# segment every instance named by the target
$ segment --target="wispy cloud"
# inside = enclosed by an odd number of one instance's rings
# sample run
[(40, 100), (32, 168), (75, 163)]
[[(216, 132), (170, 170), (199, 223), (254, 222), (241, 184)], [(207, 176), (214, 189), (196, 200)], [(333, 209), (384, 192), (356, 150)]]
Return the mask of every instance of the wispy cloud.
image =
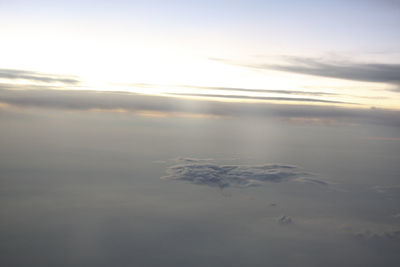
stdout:
[(288, 57), (281, 57), (287, 64), (259, 63), (238, 63), (227, 60), (214, 58), (212, 59), (226, 63), (259, 69), (274, 70), (324, 77), (334, 78), (366, 82), (374, 82), (391, 84), (396, 86), (396, 90), (400, 90), (400, 64), (372, 63), (360, 63), (345, 61), (331, 61), (322, 59), (298, 57)]
[(335, 101), (320, 99), (309, 98), (287, 97), (278, 97), (256, 96), (250, 96), (238, 95), (216, 94), (205, 94), (185, 93), (168, 93), (169, 95), (188, 96), (202, 97), (219, 98), (233, 99), (254, 100), (276, 101), (295, 102), (309, 102), (320, 103), (341, 104), (355, 104), (353, 103), (343, 102), (339, 101)]
[(50, 74), (24, 70), (6, 69), (0, 69), (0, 78), (4, 79), (15, 80), (26, 80), (45, 83), (61, 83), (73, 85), (80, 83), (80, 82), (77, 78), (69, 76)]
[(163, 87), (170, 87), (181, 88), (201, 90), (214, 91), (231, 92), (254, 93), (271, 94), (294, 95), (320, 96), (337, 96), (341, 94), (339, 94), (326, 92), (314, 91), (289, 90), (285, 90), (263, 89), (243, 88), (233, 87), (219, 87), (207, 86), (185, 85), (164, 85), (144, 83), (136, 83), (132, 84), (128, 84), (128, 86), (138, 87), (142, 88)]
[(298, 167), (290, 165), (273, 164), (257, 165), (221, 165), (211, 161), (197, 160), (192, 159), (190, 160), (181, 160), (178, 164), (168, 167), (167, 171), (168, 175), (161, 178), (164, 179), (181, 180), (195, 184), (221, 188), (232, 187), (244, 187), (259, 186), (266, 182), (273, 182), (277, 183), (285, 181), (294, 180), (302, 181), (301, 178), (313, 176), (311, 174), (300, 170)]

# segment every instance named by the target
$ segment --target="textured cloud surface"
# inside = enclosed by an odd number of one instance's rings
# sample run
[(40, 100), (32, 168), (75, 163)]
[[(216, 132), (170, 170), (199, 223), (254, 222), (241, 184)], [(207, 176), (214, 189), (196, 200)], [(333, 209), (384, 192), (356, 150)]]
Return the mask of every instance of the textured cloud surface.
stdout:
[[(169, 167), (167, 170), (168, 175), (161, 178), (187, 181), (194, 184), (203, 185), (214, 187), (225, 188), (230, 186), (235, 187), (246, 187), (262, 185), (265, 182), (279, 182), (291, 180), (296, 180), (301, 182), (312, 174), (300, 171), (298, 167), (289, 165), (268, 164), (264, 165), (220, 165), (207, 160), (208, 161), (191, 159), (190, 161), (184, 160), (180, 160), (179, 164)], [(316, 184), (321, 184), (319, 180), (314, 179), (310, 180), (306, 180), (309, 182), (313, 180), (317, 181)]]

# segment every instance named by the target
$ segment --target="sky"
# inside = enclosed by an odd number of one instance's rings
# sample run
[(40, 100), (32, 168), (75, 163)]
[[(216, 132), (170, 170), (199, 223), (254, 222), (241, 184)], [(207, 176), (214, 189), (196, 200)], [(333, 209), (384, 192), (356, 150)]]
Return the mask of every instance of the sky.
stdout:
[[(289, 97), (284, 91), (296, 91), (291, 98), (302, 97), (302, 93), (323, 92), (328, 94), (310, 96), (311, 98), (342, 102), (335, 104), (364, 108), (375, 107), (393, 109), (399, 109), (399, 66), (400, 56), (398, 46), (400, 39), (398, 32), (400, 5), (395, 1), (266, 1), (40, 1), (1, 1), (1, 11), (2, 47), (1, 52), (2, 82), (7, 83), (25, 83), (36, 84), (40, 81), (17, 78), (10, 81), (7, 71), (32, 71), (46, 74), (75, 76), (80, 84), (61, 84), (66, 89), (78, 89), (137, 92), (146, 94), (177, 93), (185, 97), (199, 98), (200, 93), (205, 97), (231, 95), (259, 97)], [(229, 90), (237, 88), (251, 90), (245, 91)], [(212, 87), (220, 87), (227, 90), (216, 90)]]
[(400, 2), (395, 0), (318, 1), (314, 0), (284, 1), (189, 1), (18, 1), (0, 0), (0, 228), (0, 266), (13, 266), (234, 266), (399, 266), (400, 228), (400, 40)]

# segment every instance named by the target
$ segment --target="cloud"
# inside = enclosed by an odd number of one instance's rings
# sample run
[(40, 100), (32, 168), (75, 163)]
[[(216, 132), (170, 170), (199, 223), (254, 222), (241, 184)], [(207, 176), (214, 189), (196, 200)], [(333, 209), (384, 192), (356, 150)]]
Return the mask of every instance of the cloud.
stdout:
[(8, 69), (0, 69), (0, 78), (4, 79), (17, 80), (22, 80), (37, 81), (45, 83), (61, 83), (73, 85), (80, 83), (80, 81), (74, 77), (61, 75), (49, 74), (42, 73), (38, 72), (22, 70)]
[(167, 168), (168, 175), (160, 178), (164, 179), (181, 180), (195, 184), (221, 188), (222, 189), (228, 187), (249, 187), (262, 185), (266, 182), (273, 182), (277, 183), (285, 181), (296, 180), (306, 177), (312, 176), (311, 174), (301, 171), (296, 166), (275, 164), (257, 165), (220, 165), (214, 162), (199, 160), (183, 160), (177, 164)]
[(187, 157), (179, 157), (173, 160), (178, 163), (192, 163), (205, 162), (214, 161), (214, 159), (212, 158), (201, 159), (197, 158)]
[(279, 218), (278, 219), (278, 223), (281, 225), (287, 225), (292, 223), (293, 222), (291, 217), (284, 215)]
[[(396, 86), (396, 90), (400, 90), (400, 64), (367, 63), (359, 63), (343, 61), (328, 61), (320, 59), (297, 57), (283, 57), (287, 64), (279, 64), (263, 63), (259, 64), (233, 63), (234, 64), (259, 69), (267, 69), (302, 74), (325, 77), (366, 82), (374, 82), (391, 84)], [(227, 60), (219, 59), (212, 59), (218, 61), (233, 64)]]
[(398, 248), (400, 245), (400, 230), (394, 231), (390, 231), (379, 233), (375, 233), (369, 230), (365, 230), (367, 231), (355, 233), (353, 236), (356, 240), (365, 244), (369, 246), (372, 246), (382, 248)]
[(205, 94), (183, 93), (168, 93), (168, 95), (189, 96), (203, 97), (220, 98), (240, 99), (253, 100), (259, 100), (280, 101), (302, 102), (330, 103), (333, 104), (355, 104), (353, 103), (343, 102), (339, 101), (335, 101), (319, 99), (309, 98), (287, 97), (271, 97), (253, 96), (235, 95), (209, 94)]
[(224, 102), (220, 101), (187, 99), (175, 97), (147, 95), (124, 92), (115, 92), (72, 90), (62, 90), (42, 89), (33, 90), (31, 86), (20, 86), (17, 91), (9, 87), (14, 85), (0, 84), (0, 102), (6, 104), (22, 108), (28, 108), (33, 107), (37, 108), (79, 110), (122, 110), (132, 112), (148, 111), (168, 114), (183, 113), (191, 115), (207, 115), (221, 117), (241, 117), (282, 119), (299, 122), (335, 123), (358, 124), (368, 123), (400, 127), (400, 111), (374, 108), (365, 109), (359, 108), (348, 108), (324, 105), (318, 105), (265, 103)]
[(373, 189), (377, 192), (383, 195), (388, 198), (393, 199), (393, 198), (398, 199), (400, 199), (400, 186), (399, 186), (393, 185), (395, 186), (374, 186)]
[(248, 92), (255, 93), (275, 94), (294, 95), (298, 95), (319, 96), (336, 96), (341, 94), (322, 92), (317, 92), (290, 90), (284, 90), (262, 89), (243, 88), (231, 87), (213, 87), (209, 86), (175, 85), (170, 85), (164, 86), (156, 84), (140, 83), (133, 84), (129, 84), (129, 86), (144, 88), (163, 87), (171, 87), (184, 88), (202, 90), (207, 90), (227, 92), (239, 92), (250, 93)]
[(241, 88), (229, 87), (215, 87), (187, 86), (183, 86), (188, 88), (203, 89), (207, 90), (226, 91), (232, 91), (245, 92), (266, 93), (282, 94), (295, 95), (299, 95), (320, 96), (325, 96), (340, 95), (335, 93), (321, 92), (300, 91), (290, 90), (282, 90), (262, 89)]
[(302, 182), (307, 184), (322, 185), (322, 186), (329, 185), (329, 183), (325, 181), (319, 180), (314, 178), (306, 177), (301, 177), (295, 180), (298, 182)]

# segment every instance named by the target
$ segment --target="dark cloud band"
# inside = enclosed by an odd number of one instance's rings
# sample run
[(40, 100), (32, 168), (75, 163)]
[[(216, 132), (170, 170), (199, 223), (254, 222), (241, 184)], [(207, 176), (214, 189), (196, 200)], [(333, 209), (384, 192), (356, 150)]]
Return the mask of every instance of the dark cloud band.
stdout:
[(207, 86), (185, 85), (165, 85), (142, 83), (127, 84), (130, 86), (142, 88), (163, 87), (172, 87), (189, 89), (193, 89), (201, 91), (206, 90), (226, 92), (258, 93), (269, 94), (295, 95), (319, 96), (336, 96), (341, 94), (316, 91), (311, 91), (289, 90), (285, 90), (263, 89), (241, 88), (235, 87), (219, 87)]
[(188, 96), (204, 97), (215, 98), (237, 99), (250, 100), (256, 100), (275, 101), (296, 102), (309, 102), (320, 103), (341, 104), (355, 104), (353, 103), (343, 102), (339, 101), (335, 101), (319, 99), (310, 98), (288, 97), (273, 97), (251, 96), (236, 95), (216, 94), (208, 94), (176, 93), (169, 93), (169, 95)]
[(25, 90), (26, 86), (16, 89), (14, 84), (10, 89), (7, 85), (0, 84), (0, 102), (11, 105), (23, 108), (29, 107), (58, 109), (87, 110), (97, 109), (102, 110), (113, 110), (120, 109), (132, 112), (145, 111), (153, 111), (167, 113), (183, 113), (201, 115), (237, 117), (272, 118), (284, 119), (302, 121), (331, 121), (347, 123), (370, 123), (400, 127), (400, 111), (374, 108), (366, 109), (357, 109), (334, 106), (322, 105), (317, 106), (313, 105), (265, 103), (223, 102), (219, 101), (186, 99), (175, 97), (157, 96), (138, 94), (123, 92), (107, 92), (75, 90), (55, 90), (47, 89)]
[(400, 64), (368, 63), (359, 63), (342, 61), (342, 62), (337, 61), (333, 62), (320, 59), (296, 57), (284, 57), (286, 64), (254, 63), (236, 63), (222, 59), (211, 59), (216, 61), (258, 69), (262, 69), (275, 70), (300, 74), (310, 75), (323, 77), (334, 78), (365, 82), (372, 82), (392, 84), (400, 91)]
[(78, 79), (72, 77), (59, 75), (50, 74), (46, 74), (37, 72), (23, 70), (5, 69), (0, 69), (0, 78), (14, 80), (23, 80), (36, 81), (46, 83), (57, 83), (55, 82), (61, 83), (68, 84), (72, 85), (77, 84), (80, 82)]

